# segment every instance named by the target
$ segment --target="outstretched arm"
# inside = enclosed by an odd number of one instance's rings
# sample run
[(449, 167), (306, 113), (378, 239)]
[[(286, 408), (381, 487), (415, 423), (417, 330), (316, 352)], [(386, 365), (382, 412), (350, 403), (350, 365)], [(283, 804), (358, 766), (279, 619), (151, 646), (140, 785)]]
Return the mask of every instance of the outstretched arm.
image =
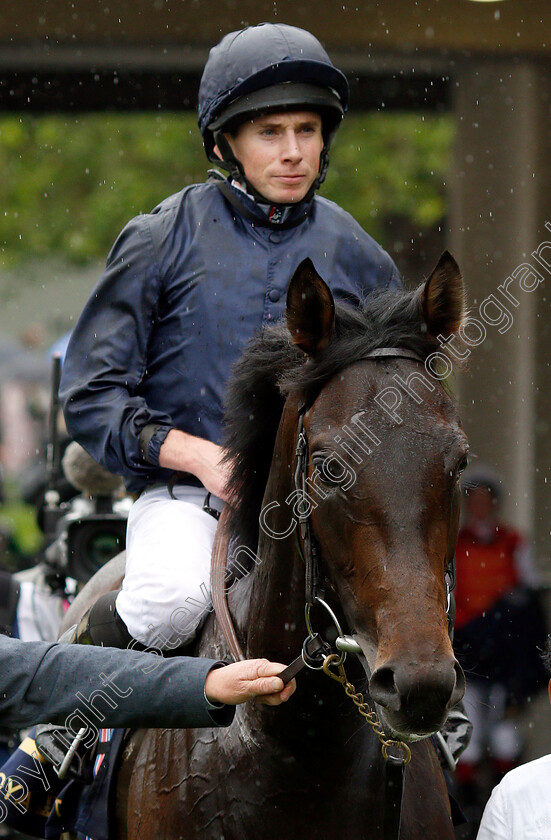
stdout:
[(90, 719), (92, 708), (100, 708), (101, 725), (113, 727), (208, 727), (231, 724), (234, 713), (232, 704), (213, 710), (208, 701), (233, 704), (264, 694), (267, 703), (279, 703), (288, 698), (294, 689), (273, 676), (285, 666), (257, 660), (221, 667), (223, 663), (200, 657), (177, 657), (169, 659), (150, 653), (87, 646), (28, 642), (0, 636), (0, 724), (19, 728), (39, 722), (66, 724), (69, 717), (80, 714)]

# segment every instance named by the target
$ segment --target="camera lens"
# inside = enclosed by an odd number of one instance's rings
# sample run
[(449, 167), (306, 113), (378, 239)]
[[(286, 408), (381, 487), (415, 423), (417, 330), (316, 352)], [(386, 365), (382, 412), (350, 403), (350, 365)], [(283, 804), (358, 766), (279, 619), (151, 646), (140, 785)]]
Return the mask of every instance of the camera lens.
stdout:
[(73, 522), (68, 530), (67, 540), (68, 558), (68, 575), (81, 582), (86, 582), (109, 560), (125, 549), (126, 525), (126, 519), (121, 519), (117, 517), (110, 518), (102, 516), (97, 518), (93, 517)]

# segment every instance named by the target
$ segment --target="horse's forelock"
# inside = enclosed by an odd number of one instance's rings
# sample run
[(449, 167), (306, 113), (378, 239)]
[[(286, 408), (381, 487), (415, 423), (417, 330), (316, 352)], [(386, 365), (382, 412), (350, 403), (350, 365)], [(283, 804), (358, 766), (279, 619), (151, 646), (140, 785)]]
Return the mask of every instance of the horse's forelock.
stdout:
[(236, 495), (230, 526), (238, 540), (256, 550), (258, 534), (258, 519), (272, 459), (273, 447), (285, 400), (289, 396), (293, 395), (310, 404), (328, 380), (342, 369), (361, 359), (372, 350), (383, 347), (399, 347), (411, 350), (424, 359), (436, 350), (443, 352), (437, 339), (424, 331), (419, 289), (411, 291), (382, 291), (373, 293), (358, 307), (337, 306), (334, 339), (314, 358), (308, 359), (293, 345), (287, 328), (282, 324), (267, 328), (256, 338), (251, 341), (236, 366), (227, 393), (225, 423), (226, 427), (225, 444), (232, 467), (229, 486)]

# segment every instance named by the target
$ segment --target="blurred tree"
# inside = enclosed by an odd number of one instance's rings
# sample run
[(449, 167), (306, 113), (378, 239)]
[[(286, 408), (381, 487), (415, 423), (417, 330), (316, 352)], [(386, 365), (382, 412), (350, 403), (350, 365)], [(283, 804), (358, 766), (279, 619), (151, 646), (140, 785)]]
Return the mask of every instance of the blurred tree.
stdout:
[(453, 133), (453, 122), (450, 117), (416, 114), (372, 114), (348, 117), (339, 130), (335, 144), (323, 194), (344, 206), (378, 241), (389, 244), (388, 220), (402, 218), (409, 220), (412, 225), (420, 229), (433, 227), (443, 221), (447, 210), (446, 181), (451, 164)]
[[(26, 260), (51, 257), (75, 264), (104, 259), (117, 233), (133, 215), (151, 210), (161, 199), (187, 185), (204, 179), (207, 166), (194, 114), (143, 114), (92, 114), (72, 116), (27, 116), (7, 115), (0, 117), (0, 166), (3, 183), (3, 211), (0, 220), (0, 267), (10, 268)], [(449, 116), (371, 113), (350, 115), (338, 133), (332, 153), (332, 163), (322, 193), (350, 211), (367, 230), (391, 252), (401, 250), (395, 239), (439, 227), (446, 213), (445, 181), (450, 167), (453, 123)]]

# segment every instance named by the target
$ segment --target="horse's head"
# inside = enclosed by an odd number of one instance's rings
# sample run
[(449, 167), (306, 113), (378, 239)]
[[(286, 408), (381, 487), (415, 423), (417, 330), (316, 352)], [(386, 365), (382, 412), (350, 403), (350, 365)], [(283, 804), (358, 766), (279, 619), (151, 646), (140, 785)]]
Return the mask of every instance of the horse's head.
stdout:
[(309, 357), (304, 372), (304, 429), (308, 442), (307, 489), (312, 535), (318, 545), (322, 570), (370, 666), (369, 694), (379, 707), (388, 728), (405, 739), (414, 739), (440, 729), (449, 708), (462, 698), (465, 677), (453, 654), (447, 627), (447, 575), (452, 566), (458, 527), (460, 474), (466, 463), (467, 443), (452, 400), (443, 381), (452, 366), (454, 355), (447, 356), (443, 345), (452, 346), (465, 315), (463, 284), (456, 262), (446, 252), (427, 281), (414, 292), (383, 299), (373, 310), (368, 344), (353, 313), (336, 318), (332, 293), (307, 259), (294, 274), (287, 296), (287, 325), (296, 346)]

